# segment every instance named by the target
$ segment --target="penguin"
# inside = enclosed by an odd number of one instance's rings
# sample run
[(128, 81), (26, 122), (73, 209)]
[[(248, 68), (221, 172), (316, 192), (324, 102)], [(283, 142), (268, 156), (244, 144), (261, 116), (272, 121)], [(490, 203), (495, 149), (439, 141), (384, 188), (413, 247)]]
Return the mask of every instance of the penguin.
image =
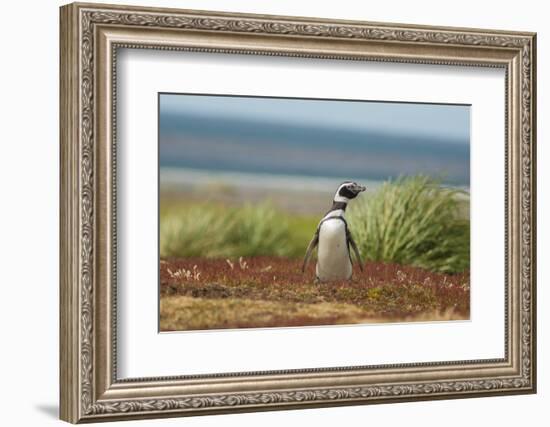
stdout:
[(316, 270), (316, 282), (348, 280), (352, 277), (352, 264), (350, 247), (353, 251), (362, 272), (363, 266), (358, 248), (351, 234), (344, 216), (348, 202), (367, 189), (355, 182), (347, 181), (339, 185), (334, 197), (332, 206), (319, 223), (315, 233), (307, 248), (302, 267), (304, 273), (314, 248), (318, 246)]

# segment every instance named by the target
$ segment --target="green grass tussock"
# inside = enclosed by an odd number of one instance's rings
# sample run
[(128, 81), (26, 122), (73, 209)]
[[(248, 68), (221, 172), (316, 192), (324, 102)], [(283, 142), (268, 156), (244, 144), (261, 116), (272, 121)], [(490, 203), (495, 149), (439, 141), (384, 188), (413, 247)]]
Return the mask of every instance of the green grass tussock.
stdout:
[(307, 243), (299, 242), (292, 235), (294, 226), (287, 216), (276, 210), (269, 202), (255, 205), (246, 205), (242, 207), (226, 207), (196, 204), (187, 206), (171, 206), (161, 212), (160, 231), (160, 257), (175, 256), (189, 257), (200, 256), (209, 258), (224, 257), (241, 257), (266, 255), (287, 256), (297, 256), (304, 250)]
[(438, 181), (425, 176), (401, 178), (384, 184), (381, 189), (372, 195), (362, 197), (350, 204), (347, 218), (356, 241), (364, 258), (374, 261), (390, 262), (419, 267), (433, 271), (448, 273), (462, 272), (468, 269), (470, 264), (470, 219), (461, 218), (460, 212), (463, 208), (463, 200), (469, 197), (466, 193), (460, 190), (442, 187)]
[[(360, 249), (363, 259), (419, 267), (435, 272), (456, 273), (468, 270), (470, 266), (470, 240), (469, 195), (461, 190), (443, 187), (437, 180), (424, 176), (414, 176), (387, 182), (374, 193), (363, 195), (350, 203), (346, 216), (351, 230)], [(186, 257), (231, 258), (263, 256), (303, 257), (308, 243), (314, 233), (322, 213), (317, 216), (299, 215), (280, 210), (268, 202), (235, 206), (228, 206), (210, 202), (192, 203), (163, 200), (161, 204), (160, 237), (160, 257)]]

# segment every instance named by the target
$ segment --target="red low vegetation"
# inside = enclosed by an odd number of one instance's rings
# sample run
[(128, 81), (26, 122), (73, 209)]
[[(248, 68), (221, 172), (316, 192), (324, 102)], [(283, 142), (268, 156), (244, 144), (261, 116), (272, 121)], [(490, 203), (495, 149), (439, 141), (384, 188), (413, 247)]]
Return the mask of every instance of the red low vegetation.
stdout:
[(356, 305), (380, 316), (402, 316), (415, 315), (431, 311), (443, 312), (450, 309), (465, 317), (469, 317), (470, 297), (470, 277), (468, 271), (460, 274), (452, 275), (431, 272), (414, 267), (374, 262), (367, 262), (362, 273), (356, 264), (352, 280), (314, 285), (315, 269), (314, 262), (310, 264), (306, 272), (301, 273), (301, 260), (273, 257), (255, 257), (237, 260), (193, 258), (171, 258), (163, 259), (160, 265), (161, 297), (178, 295), (199, 298), (223, 299), (230, 298), (245, 298), (251, 300), (287, 301), (303, 303), (340, 302)]

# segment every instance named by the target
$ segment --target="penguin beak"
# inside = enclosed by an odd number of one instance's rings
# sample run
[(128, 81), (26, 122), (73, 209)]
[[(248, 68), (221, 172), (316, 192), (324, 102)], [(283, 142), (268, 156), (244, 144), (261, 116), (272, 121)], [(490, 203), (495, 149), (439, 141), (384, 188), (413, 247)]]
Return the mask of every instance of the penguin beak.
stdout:
[(357, 195), (358, 194), (366, 190), (366, 186), (356, 185), (354, 189)]

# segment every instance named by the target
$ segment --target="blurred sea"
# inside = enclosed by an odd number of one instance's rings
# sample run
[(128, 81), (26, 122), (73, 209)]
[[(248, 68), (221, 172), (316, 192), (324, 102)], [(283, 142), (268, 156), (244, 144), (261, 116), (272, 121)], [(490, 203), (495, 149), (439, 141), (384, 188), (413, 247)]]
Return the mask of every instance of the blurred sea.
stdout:
[(296, 99), (177, 94), (162, 94), (159, 106), (159, 150), (160, 188), (162, 195), (187, 200), (214, 200), (226, 203), (254, 202), (269, 199), (286, 208), (317, 210), (330, 204), (334, 192), (341, 182), (351, 180), (361, 183), (371, 192), (379, 188), (383, 182), (403, 176), (427, 175), (440, 180), (445, 185), (467, 189), (470, 185), (470, 106)]

